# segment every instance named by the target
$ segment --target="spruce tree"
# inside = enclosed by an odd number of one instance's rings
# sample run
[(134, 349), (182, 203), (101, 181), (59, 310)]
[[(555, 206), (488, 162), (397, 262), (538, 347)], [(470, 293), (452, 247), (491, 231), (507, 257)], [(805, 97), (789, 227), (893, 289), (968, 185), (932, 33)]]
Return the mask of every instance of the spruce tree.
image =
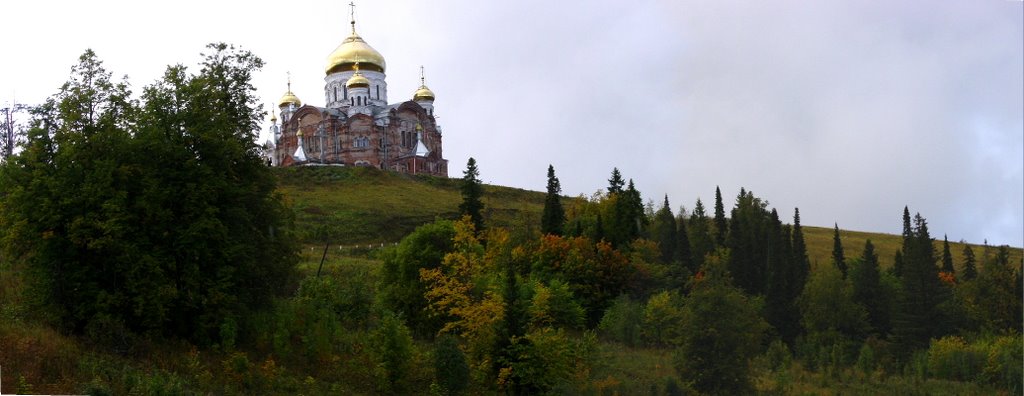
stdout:
[(484, 206), (481, 200), (482, 196), (482, 183), (479, 177), (479, 171), (475, 159), (470, 157), (467, 163), (467, 167), (464, 173), (461, 184), (461, 193), (463, 200), (459, 207), (461, 215), (469, 215), (477, 232), (482, 231), (484, 226), (482, 213)]
[(731, 211), (729, 230), (726, 239), (726, 246), (730, 251), (728, 268), (735, 281), (736, 286), (751, 294), (764, 294), (767, 282), (766, 276), (768, 257), (768, 230), (769, 214), (766, 208), (767, 204), (742, 188), (740, 194), (737, 198), (736, 205)]
[(549, 164), (547, 175), (547, 193), (542, 218), (541, 230), (543, 234), (557, 235), (562, 236), (565, 219), (565, 215), (560, 196), (561, 190), (559, 181), (555, 174), (553, 166)]
[(942, 272), (950, 274), (954, 274), (955, 270), (948, 240), (948, 236), (944, 235), (943, 251), (942, 256)]
[(801, 294), (810, 272), (810, 265), (801, 226), (799, 209), (795, 207), (794, 214), (794, 223), (792, 229), (792, 254), (794, 263), (793, 266), (793, 278), (794, 286), (792, 290), (795, 298)]
[(691, 270), (694, 273), (702, 267), (708, 254), (714, 252), (715, 246), (712, 234), (710, 228), (710, 220), (707, 216), (704, 206), (699, 198), (696, 202), (689, 224), (688, 235), (690, 239), (692, 263)]
[(609, 184), (608, 191), (609, 194), (617, 194), (622, 192), (623, 187), (625, 184), (620, 172), (617, 167), (613, 169), (610, 179), (608, 180)]
[(976, 278), (977, 274), (976, 262), (975, 256), (973, 250), (970, 245), (966, 244), (965, 243), (963, 253), (964, 259), (963, 270), (963, 274), (962, 276), (964, 281), (968, 281)]
[(860, 259), (856, 266), (851, 269), (854, 301), (866, 308), (868, 315), (868, 321), (876, 335), (883, 336), (889, 332), (890, 326), (889, 322), (890, 318), (889, 305), (885, 299), (886, 293), (882, 287), (877, 254), (875, 254), (873, 245), (868, 238)]
[(948, 314), (939, 307), (950, 297), (949, 289), (939, 280), (934, 247), (927, 226), (927, 221), (918, 213), (914, 218), (914, 225), (904, 247), (903, 266), (901, 276), (902, 289), (899, 314), (894, 324), (894, 330), (903, 345), (909, 348), (925, 347), (931, 338), (942, 336), (949, 330)]
[(672, 263), (676, 255), (677, 233), (677, 227), (675, 217), (670, 208), (667, 195), (665, 195), (663, 205), (656, 213), (652, 226), (651, 238), (658, 243), (661, 254), (661, 261), (666, 264)]
[(840, 237), (837, 223), (835, 223), (833, 239), (833, 244), (832, 259), (834, 264), (840, 271), (842, 275), (842, 279), (846, 279), (847, 275), (847, 266), (845, 261), (845, 257)]
[(716, 185), (715, 200), (714, 224), (716, 229), (715, 237), (715, 241), (718, 246), (725, 246), (728, 224), (725, 215), (724, 206), (720, 188)]
[(894, 263), (892, 267), (891, 267), (889, 271), (892, 275), (898, 279), (902, 277), (903, 262), (904, 262), (902, 250), (896, 250), (894, 257)]
[(766, 270), (768, 283), (766, 289), (766, 304), (765, 311), (766, 319), (776, 330), (781, 338), (789, 345), (793, 345), (800, 330), (800, 317), (795, 301), (798, 294), (792, 291), (798, 286), (795, 282), (795, 261), (793, 257), (790, 226), (783, 226), (776, 210), (772, 209), (768, 223), (767, 242), (767, 255), (768, 261)]
[(696, 269), (693, 263), (694, 261), (691, 249), (691, 243), (689, 239), (686, 221), (684, 216), (682, 213), (676, 218), (677, 222), (676, 243), (675, 254), (674, 260), (683, 268), (688, 269), (691, 274), (696, 272)]

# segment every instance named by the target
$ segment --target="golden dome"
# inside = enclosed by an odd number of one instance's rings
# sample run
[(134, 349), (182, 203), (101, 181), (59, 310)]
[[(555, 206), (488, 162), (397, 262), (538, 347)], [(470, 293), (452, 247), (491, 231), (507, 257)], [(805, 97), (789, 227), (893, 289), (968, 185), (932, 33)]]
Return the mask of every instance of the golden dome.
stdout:
[(293, 93), (289, 89), (281, 98), (279, 102), (279, 107), (284, 107), (290, 104), (294, 104), (295, 107), (301, 107), (302, 103)]
[(421, 85), (415, 92), (413, 98), (414, 101), (419, 101), (423, 100), (434, 101), (435, 97), (434, 93), (430, 89), (426, 87), (425, 82), (424, 68), (421, 64)]
[(413, 98), (414, 101), (418, 101), (425, 100), (433, 101), (435, 98), (434, 93), (428, 88), (424, 85), (421, 85), (415, 92)]
[(364, 41), (355, 31), (355, 23), (353, 20), (352, 25), (352, 33), (328, 56), (327, 61), (326, 74), (355, 70), (353, 67), (356, 63), (362, 64), (363, 69), (384, 72), (386, 64), (383, 56)]
[(351, 88), (368, 88), (371, 82), (363, 76), (358, 70), (358, 62), (355, 66), (356, 70), (352, 76), (346, 83), (346, 87)]

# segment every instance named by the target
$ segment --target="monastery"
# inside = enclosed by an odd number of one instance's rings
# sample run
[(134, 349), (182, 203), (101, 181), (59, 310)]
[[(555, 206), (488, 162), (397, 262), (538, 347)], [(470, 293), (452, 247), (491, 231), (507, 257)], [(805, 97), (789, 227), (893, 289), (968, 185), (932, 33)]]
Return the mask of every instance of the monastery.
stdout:
[(291, 91), (289, 79), (287, 91), (277, 103), (281, 115), (280, 126), (273, 115), (270, 136), (264, 147), (271, 166), (325, 165), (374, 167), (410, 174), (423, 174), (447, 177), (447, 162), (442, 153), (442, 134), (434, 116), (434, 94), (425, 84), (421, 66), (421, 84), (409, 100), (389, 104), (386, 77), (386, 63), (384, 57), (356, 33), (356, 25), (353, 11), (350, 35), (328, 56), (325, 71), (325, 105), (321, 107), (302, 103)]

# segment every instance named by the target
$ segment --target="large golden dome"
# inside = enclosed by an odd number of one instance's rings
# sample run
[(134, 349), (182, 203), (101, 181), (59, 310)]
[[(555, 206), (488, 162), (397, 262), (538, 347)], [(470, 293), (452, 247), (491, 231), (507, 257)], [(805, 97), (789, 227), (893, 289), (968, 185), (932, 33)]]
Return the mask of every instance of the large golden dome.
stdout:
[(361, 69), (384, 72), (386, 64), (383, 56), (369, 45), (355, 32), (354, 21), (352, 23), (352, 32), (328, 57), (327, 61), (326, 74), (354, 70), (353, 66), (358, 62)]

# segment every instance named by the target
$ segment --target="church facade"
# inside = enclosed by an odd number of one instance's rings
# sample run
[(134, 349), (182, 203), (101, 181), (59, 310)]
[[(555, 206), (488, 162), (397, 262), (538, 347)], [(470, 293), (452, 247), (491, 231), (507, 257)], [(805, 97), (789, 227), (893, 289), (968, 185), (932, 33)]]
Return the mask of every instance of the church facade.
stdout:
[(289, 82), (287, 91), (277, 103), (281, 116), (279, 125), (276, 115), (272, 118), (269, 137), (264, 147), (271, 166), (331, 165), (340, 166), (366, 166), (412, 174), (423, 174), (448, 177), (447, 160), (443, 158), (441, 130), (434, 116), (434, 94), (425, 84), (421, 70), (421, 85), (413, 94), (410, 100), (389, 104), (385, 71), (386, 65), (384, 57), (356, 34), (354, 17), (351, 23), (351, 33), (328, 57), (325, 72), (325, 103), (323, 107), (304, 104), (291, 91)]

